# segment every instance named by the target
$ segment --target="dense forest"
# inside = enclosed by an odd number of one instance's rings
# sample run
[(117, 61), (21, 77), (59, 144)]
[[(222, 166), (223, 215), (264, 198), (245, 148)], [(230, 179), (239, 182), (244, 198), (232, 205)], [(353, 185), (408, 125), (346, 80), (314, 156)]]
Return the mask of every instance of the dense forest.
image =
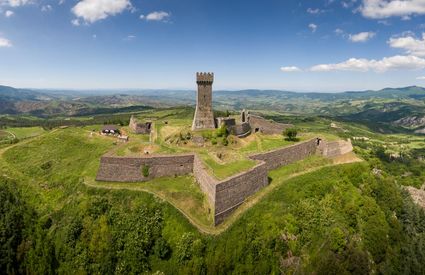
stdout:
[[(1, 252), (0, 271), (10, 274), (28, 273), (43, 274), (70, 273), (131, 274), (160, 271), (165, 273), (202, 274), (247, 273), (251, 274), (292, 273), (342, 274), (346, 273), (363, 274), (371, 273), (398, 274), (425, 274), (425, 212), (415, 206), (408, 195), (395, 184), (392, 176), (373, 176), (367, 164), (355, 164), (325, 169), (292, 180), (289, 184), (282, 187), (244, 215), (230, 230), (216, 237), (202, 235), (186, 223), (179, 213), (166, 204), (149, 195), (126, 191), (112, 192), (86, 189), (80, 185), (75, 186), (75, 194), (63, 208), (40, 212), (26, 201), (20, 190), (20, 184), (4, 177), (0, 177), (0, 233)], [(178, 225), (174, 229), (166, 225), (172, 218)], [(77, 196), (82, 192), (87, 193), (87, 197)]]

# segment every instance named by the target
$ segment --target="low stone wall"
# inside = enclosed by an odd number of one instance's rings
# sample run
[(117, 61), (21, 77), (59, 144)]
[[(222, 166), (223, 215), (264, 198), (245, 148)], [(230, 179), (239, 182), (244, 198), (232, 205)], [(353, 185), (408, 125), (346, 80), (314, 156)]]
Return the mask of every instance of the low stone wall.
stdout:
[(245, 201), (246, 198), (252, 195), (264, 187), (268, 185), (268, 176), (265, 162), (262, 162), (249, 170), (236, 175), (222, 181), (216, 184), (215, 209), (214, 220), (216, 225), (220, 224), (228, 216), (241, 204)]
[(267, 152), (253, 155), (250, 156), (251, 159), (256, 160), (260, 160), (266, 162), (267, 171), (271, 170), (276, 169), (280, 167), (306, 158), (307, 157), (316, 153), (317, 145), (317, 139), (311, 139), (311, 140), (293, 145), (288, 147), (282, 148)]
[(262, 117), (254, 115), (249, 115), (249, 120), (248, 120), (253, 132), (260, 132), (266, 134), (282, 134), (283, 130), (294, 126), (291, 124), (284, 124), (280, 123), (270, 120), (268, 120)]
[[(135, 182), (144, 181), (159, 177), (176, 176), (192, 173), (193, 170), (194, 154), (186, 154), (184, 155), (160, 156), (136, 157), (127, 157), (105, 156), (101, 157), (100, 162), (100, 166), (97, 175), (96, 180), (101, 181), (124, 182)], [(144, 178), (141, 167), (145, 165), (149, 166), (149, 176)]]

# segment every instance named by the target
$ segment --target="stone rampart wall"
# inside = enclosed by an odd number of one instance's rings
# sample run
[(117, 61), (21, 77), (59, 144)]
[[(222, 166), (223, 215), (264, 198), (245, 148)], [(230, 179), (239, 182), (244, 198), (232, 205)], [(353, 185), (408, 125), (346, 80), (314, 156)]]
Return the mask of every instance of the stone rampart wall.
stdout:
[[(304, 159), (309, 156), (315, 154), (317, 149), (325, 156), (332, 156), (341, 154), (352, 150), (351, 142), (347, 141), (328, 142), (322, 141), (317, 147), (317, 139), (312, 139), (305, 142), (263, 153), (249, 156), (250, 158), (259, 162), (256, 166), (248, 170), (223, 180), (219, 181), (209, 173), (200, 157), (195, 154), (188, 154), (160, 156), (156, 155), (144, 157), (118, 157), (109, 155), (105, 155), (101, 158), (100, 165), (96, 180), (103, 181), (126, 182), (136, 182), (149, 180), (153, 178), (189, 174), (193, 172), (193, 174), (199, 184), (201, 189), (206, 195), (210, 203), (214, 208), (214, 219), (216, 225), (220, 223), (250, 196), (252, 195), (268, 184), (268, 171)], [(150, 167), (150, 172), (148, 177), (144, 177), (142, 171), (142, 165), (146, 165)]]
[(351, 152), (353, 149), (351, 142), (351, 140), (345, 141), (346, 140), (341, 140), (329, 142), (322, 140), (318, 148), (323, 156), (328, 157), (333, 157), (345, 154)]
[(280, 123), (270, 120), (268, 120), (262, 117), (253, 115), (249, 115), (249, 124), (250, 124), (253, 131), (254, 132), (258, 131), (265, 134), (282, 134), (283, 130), (294, 126), (291, 124), (284, 124)]
[(249, 170), (236, 175), (222, 181), (216, 184), (215, 207), (215, 211), (214, 220), (216, 225), (224, 221), (224, 219), (234, 211), (238, 206), (244, 202), (246, 198), (252, 195), (268, 184), (268, 176), (265, 162), (262, 162)]
[[(194, 154), (186, 154), (184, 155), (137, 157), (127, 157), (105, 156), (101, 157), (100, 164), (96, 180), (101, 181), (126, 182), (135, 182), (144, 181), (159, 177), (183, 175), (191, 173), (193, 170)], [(149, 176), (144, 178), (141, 167), (145, 165), (149, 166)]]
[(266, 162), (267, 170), (272, 170), (280, 167), (306, 158), (307, 157), (316, 153), (317, 145), (317, 139), (311, 139), (311, 140), (293, 145), (288, 147), (282, 148), (267, 152), (253, 155), (250, 156), (251, 159), (256, 160), (260, 160)]
[(215, 205), (216, 195), (216, 185), (219, 181), (212, 176), (211, 176), (205, 167), (200, 157), (195, 154), (194, 156), (193, 169), (193, 174), (195, 178), (199, 184), (201, 189), (206, 195), (211, 205), (213, 206)]

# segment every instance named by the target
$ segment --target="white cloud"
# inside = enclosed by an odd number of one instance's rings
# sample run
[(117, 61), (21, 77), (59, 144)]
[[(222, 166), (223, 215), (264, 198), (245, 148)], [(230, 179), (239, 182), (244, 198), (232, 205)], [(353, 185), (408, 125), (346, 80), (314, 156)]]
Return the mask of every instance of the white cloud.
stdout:
[(14, 12), (10, 10), (8, 10), (5, 12), (5, 16), (8, 18), (14, 15)]
[(335, 34), (339, 35), (343, 35), (344, 33), (344, 31), (342, 29), (339, 28), (335, 29), (335, 32), (334, 30)]
[(41, 11), (43, 12), (47, 12), (52, 10), (53, 9), (51, 5), (44, 5), (41, 7)]
[(323, 12), (322, 10), (318, 8), (314, 9), (312, 8), (308, 8), (307, 11), (307, 13), (312, 14), (319, 14)]
[(143, 19), (147, 21), (166, 21), (171, 15), (170, 13), (163, 11), (154, 11), (156, 12), (152, 12), (146, 15), (142, 15), (141, 14), (140, 19)]
[(404, 35), (405, 36), (399, 37), (393, 37), (389, 39), (387, 43), (393, 48), (404, 49), (407, 54), (419, 56), (425, 56), (425, 33), (422, 33), (422, 39), (417, 39), (413, 34), (409, 32)]
[(314, 31), (315, 33), (318, 27), (316, 24), (312, 23), (311, 22), (308, 26), (314, 34)]
[(80, 22), (79, 19), (73, 19), (72, 21), (71, 19), (71, 24), (75, 26), (80, 26)]
[(350, 41), (355, 42), (365, 42), (369, 40), (375, 36), (377, 34), (373, 32), (359, 32), (361, 33), (354, 34), (350, 34), (348, 38), (349, 38)]
[(358, 1), (356, 0), (344, 0), (346, 1), (341, 1), (341, 5), (345, 8), (348, 8), (346, 9), (353, 7), (353, 5)]
[(30, 0), (0, 0), (0, 6), (4, 6), (17, 7), (22, 6), (28, 4), (32, 3), (31, 2)]
[(12, 44), (10, 40), (6, 39), (7, 38), (0, 37), (0, 48), (3, 47), (12, 47)]
[(403, 56), (397, 55), (398, 56), (386, 57), (380, 60), (370, 59), (363, 59), (351, 58), (348, 60), (340, 63), (328, 64), (322, 64), (316, 65), (310, 68), (310, 71), (317, 72), (344, 71), (354, 71), (365, 72), (370, 71), (381, 72), (385, 72), (389, 70), (414, 69), (421, 69), (425, 68), (425, 59), (411, 55), (407, 56)]
[(362, 15), (369, 18), (378, 19), (386, 18), (390, 17), (395, 16), (403, 17), (418, 14), (425, 14), (425, 0), (363, 0), (363, 4), (360, 8)]
[(281, 67), (280, 70), (283, 72), (300, 72), (301, 70), (301, 69), (295, 66), (289, 66), (285, 67)]
[(131, 8), (131, 4), (129, 0), (82, 0), (76, 4), (72, 9), (72, 11), (77, 17), (82, 18), (85, 22), (92, 23), (120, 13), (127, 9)]
[(419, 80), (425, 80), (425, 76), (420, 76), (415, 79)]
[(129, 41), (131, 41), (135, 39), (137, 37), (134, 35), (128, 35), (127, 38), (126, 36), (124, 40)]

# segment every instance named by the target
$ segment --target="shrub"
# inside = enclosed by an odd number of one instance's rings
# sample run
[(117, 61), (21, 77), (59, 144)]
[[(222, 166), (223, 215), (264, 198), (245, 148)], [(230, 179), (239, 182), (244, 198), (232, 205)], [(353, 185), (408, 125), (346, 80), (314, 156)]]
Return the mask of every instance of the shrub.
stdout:
[(183, 263), (186, 261), (191, 259), (193, 253), (192, 244), (194, 240), (194, 237), (192, 233), (184, 233), (179, 241), (177, 245), (177, 248), (176, 255), (179, 263)]
[(212, 133), (209, 131), (206, 131), (202, 132), (202, 137), (206, 140), (210, 140), (212, 136)]
[(222, 124), (216, 131), (217, 137), (226, 137), (228, 136), (228, 132), (227, 128), (225, 124)]
[(217, 140), (214, 136), (211, 140), (212, 145), (216, 145), (217, 144)]
[(153, 249), (156, 256), (161, 259), (168, 259), (171, 253), (171, 249), (169, 245), (165, 239), (164, 238), (160, 238), (156, 240), (156, 241)]
[(149, 166), (145, 164), (145, 165), (142, 166), (142, 173), (144, 177), (148, 177), (150, 173), (150, 168)]
[(221, 143), (222, 141), (222, 145), (227, 146), (229, 142), (228, 141), (227, 137), (223, 137)]
[(52, 166), (52, 161), (48, 161), (44, 163), (39, 167), (43, 170), (47, 170), (51, 168)]
[(286, 139), (291, 141), (295, 141), (298, 133), (298, 130), (295, 128), (288, 128), (284, 130), (282, 134), (287, 137)]

